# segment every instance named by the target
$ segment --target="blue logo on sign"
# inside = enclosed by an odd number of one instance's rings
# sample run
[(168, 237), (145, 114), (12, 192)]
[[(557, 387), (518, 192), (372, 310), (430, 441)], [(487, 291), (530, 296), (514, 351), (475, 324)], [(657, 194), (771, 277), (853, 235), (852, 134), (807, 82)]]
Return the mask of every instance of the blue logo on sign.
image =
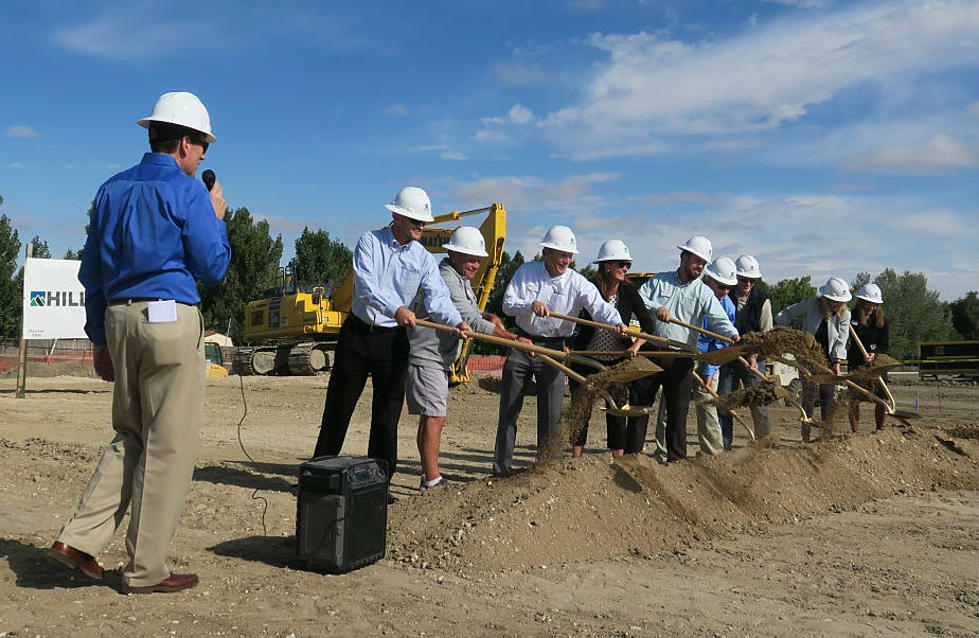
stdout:
[(46, 291), (31, 291), (30, 298), (30, 307), (42, 307), (46, 305)]

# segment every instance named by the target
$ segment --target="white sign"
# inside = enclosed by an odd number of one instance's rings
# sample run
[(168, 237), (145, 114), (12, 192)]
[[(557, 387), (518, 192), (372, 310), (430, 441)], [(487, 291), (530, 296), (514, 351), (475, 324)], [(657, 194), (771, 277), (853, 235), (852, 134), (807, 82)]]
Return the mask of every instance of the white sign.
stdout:
[(27, 258), (24, 266), (23, 339), (87, 338), (84, 328), (86, 317), (84, 288), (77, 279), (81, 261)]

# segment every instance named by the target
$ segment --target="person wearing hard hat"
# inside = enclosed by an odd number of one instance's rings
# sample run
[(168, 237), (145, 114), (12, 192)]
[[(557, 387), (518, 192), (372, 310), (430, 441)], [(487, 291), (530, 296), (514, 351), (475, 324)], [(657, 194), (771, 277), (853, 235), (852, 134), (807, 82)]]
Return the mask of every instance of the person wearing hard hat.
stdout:
[[(730, 383), (721, 383), (722, 370), (721, 366), (705, 363), (699, 363), (699, 372), (703, 383), (695, 385), (698, 438), (701, 453), (712, 455), (718, 453), (723, 449), (731, 449), (733, 437), (729, 415), (725, 412), (720, 415), (715, 405), (706, 401), (712, 398), (711, 391), (721, 394), (728, 394), (731, 390)], [(704, 271), (703, 281), (720, 302), (727, 317), (733, 323), (735, 319), (736, 309), (728, 294), (737, 284), (735, 261), (727, 257), (720, 257), (707, 266)], [(698, 352), (705, 353), (721, 349), (727, 346), (728, 342), (700, 333), (697, 343)], [(714, 331), (712, 324), (706, 317), (701, 326), (706, 330)], [(723, 419), (726, 415), (728, 424), (725, 432)], [(657, 442), (663, 440), (657, 427)]]
[[(422, 470), (420, 489), (424, 491), (445, 486), (445, 480), (440, 472), (438, 463), (441, 434), (447, 417), (448, 379), (452, 363), (457, 359), (462, 344), (454, 335), (427, 327), (417, 326), (408, 329), (410, 349), (406, 393), (409, 414), (419, 415), (417, 442)], [(480, 310), (471, 283), (487, 253), (483, 236), (477, 228), (463, 226), (456, 229), (443, 247), (448, 254), (439, 265), (439, 272), (449, 291), (451, 300), (465, 322), (476, 332), (513, 340), (517, 336), (505, 329), (501, 320), (496, 315)], [(423, 296), (418, 296), (413, 309), (417, 316), (426, 319)]]
[[(862, 285), (855, 295), (857, 301), (851, 314), (850, 329), (856, 339), (851, 339), (847, 351), (847, 367), (851, 371), (874, 362), (877, 355), (887, 353), (889, 346), (889, 332), (884, 313), (881, 288), (872, 282)], [(860, 401), (854, 392), (852, 397), (849, 409), (849, 418), (852, 431), (857, 432), (859, 428), (859, 413)], [(872, 379), (864, 382), (856, 381), (869, 391), (876, 391), (877, 396), (885, 400), (889, 398), (881, 384)], [(884, 405), (875, 402), (875, 430), (882, 430), (886, 416)], [(881, 378), (886, 385), (887, 377), (886, 371)], [(856, 341), (857, 338), (863, 346), (862, 350)], [(868, 353), (864, 357), (863, 349)]]
[[(737, 279), (737, 285), (728, 295), (736, 307), (735, 326), (742, 336), (752, 332), (769, 332), (773, 326), (773, 317), (770, 300), (767, 293), (758, 284), (762, 276), (758, 260), (751, 255), (743, 254), (735, 260)], [(734, 361), (723, 365), (721, 369), (719, 390), (723, 393), (729, 393), (740, 382), (746, 387), (759, 383), (760, 379), (740, 361)], [(767, 405), (751, 406), (751, 412), (755, 436), (760, 438), (769, 434), (772, 430)], [(730, 414), (721, 414), (720, 418), (726, 448), (730, 447), (733, 433), (732, 420)], [(759, 360), (757, 354), (752, 354), (745, 357), (752, 369), (764, 372), (765, 360)]]
[[(841, 363), (846, 360), (850, 326), (850, 313), (846, 303), (852, 298), (849, 286), (843, 278), (831, 277), (818, 290), (819, 296), (809, 298), (787, 307), (775, 315), (774, 322), (779, 325), (788, 325), (797, 320), (801, 320), (802, 330), (813, 335), (830, 364), (833, 374), (840, 375)], [(803, 392), (801, 404), (807, 416), (812, 419), (818, 390), (822, 423), (828, 423), (835, 409), (836, 395), (836, 384), (816, 384), (803, 379)], [(807, 423), (802, 423), (802, 442), (810, 442), (811, 426)]]
[(130, 559), (120, 575), (123, 593), (176, 592), (197, 585), (197, 574), (171, 572), (165, 561), (193, 473), (198, 438), (203, 419), (204, 379), (203, 319), (196, 305), (200, 302), (196, 280), (213, 285), (222, 279), (232, 256), (223, 219), (227, 205), (217, 181), (210, 192), (194, 175), (214, 141), (208, 112), (197, 96), (186, 92), (170, 92), (159, 97), (151, 115), (137, 122), (148, 131), (150, 149), (139, 164), (105, 181), (95, 198), (78, 279), (86, 290), (86, 332), (92, 342), (94, 369), (103, 380), (114, 381), (112, 426), (116, 434), (104, 453), (75, 511), (48, 552), (50, 557), (99, 581), (104, 573), (95, 557), (108, 543), (131, 505), (125, 546)]
[[(656, 336), (686, 343), (690, 351), (696, 351), (699, 333), (671, 322), (673, 319), (698, 326), (707, 318), (716, 332), (737, 341), (738, 333), (713, 291), (704, 284), (700, 277), (712, 256), (712, 245), (707, 237), (696, 235), (677, 247), (680, 251), (680, 264), (676, 270), (658, 273), (641, 286), (639, 293), (646, 305), (658, 320), (653, 331)], [(685, 357), (663, 357), (653, 360), (664, 370), (641, 381), (641, 404), (651, 405), (661, 385), (666, 409), (665, 450), (657, 448), (657, 458), (662, 462), (673, 462), (686, 458), (686, 422), (692, 388), (693, 359)], [(635, 443), (641, 449), (646, 434), (644, 425), (636, 433), (643, 438)]]
[[(624, 241), (613, 239), (603, 243), (600, 247), (597, 259), (593, 262), (599, 266), (596, 277), (591, 281), (599, 291), (603, 299), (616, 307), (623, 322), (635, 322), (646, 332), (653, 330), (653, 320), (638, 294), (637, 289), (625, 278), (634, 260)], [(603, 351), (616, 351), (616, 354), (604, 355), (598, 354), (591, 357), (607, 365), (613, 365), (626, 359), (620, 354), (624, 349), (630, 357), (636, 357), (642, 341), (616, 335), (611, 332), (581, 324), (574, 338), (572, 350)], [(615, 457), (639, 451), (626, 448), (626, 442), (636, 437), (628, 434), (640, 425), (636, 417), (627, 418), (606, 413), (607, 446)], [(573, 456), (578, 457), (582, 455), (587, 440), (588, 424), (590, 414), (586, 414), (577, 435), (573, 440)], [(630, 384), (614, 384), (608, 389), (618, 403), (629, 403)], [(583, 375), (593, 373), (595, 369), (578, 364), (571, 364), (573, 369)], [(572, 394), (581, 390), (581, 386), (572, 379), (571, 384)], [(582, 309), (580, 317), (590, 320), (592, 315)]]
[[(505, 291), (502, 306), (505, 313), (515, 318), (520, 341), (562, 351), (575, 328), (573, 323), (549, 316), (551, 312), (575, 316), (584, 308), (597, 321), (616, 326), (620, 335), (625, 336), (628, 330), (614, 305), (604, 300), (593, 284), (569, 267), (577, 251), (575, 235), (567, 226), (552, 226), (545, 234), (541, 242), (543, 260), (524, 263), (515, 273)], [(494, 453), (493, 475), (505, 476), (512, 470), (517, 418), (522, 407), (524, 383), (533, 375), (537, 386), (537, 434), (538, 458), (547, 458), (555, 454), (560, 443), (559, 423), (564, 391), (565, 374), (541, 359), (512, 349), (504, 362), (499, 420)]]
[[(415, 326), (415, 313), (409, 308), (420, 290), (424, 292), (424, 308), (434, 320), (457, 328), (456, 336), (461, 339), (469, 328), (453, 304), (434, 257), (419, 243), (425, 223), (434, 221), (428, 194), (421, 188), (408, 186), (400, 190), (393, 202), (384, 206), (393, 214), (390, 226), (364, 233), (359, 239), (353, 255), (354, 286), (352, 309), (340, 330), (314, 457), (339, 454), (355, 407), (369, 375), (372, 379), (373, 397), (368, 456), (384, 462), (389, 484), (397, 466), (397, 428), (404, 399), (409, 350), (407, 329)], [(389, 503), (397, 500), (389, 495)]]

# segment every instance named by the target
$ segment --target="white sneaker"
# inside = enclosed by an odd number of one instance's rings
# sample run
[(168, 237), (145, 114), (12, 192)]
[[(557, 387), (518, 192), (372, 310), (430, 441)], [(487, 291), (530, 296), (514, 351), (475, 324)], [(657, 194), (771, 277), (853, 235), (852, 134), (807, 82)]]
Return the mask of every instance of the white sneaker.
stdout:
[(424, 491), (436, 489), (441, 489), (447, 486), (448, 481), (443, 477), (445, 476), (440, 476), (437, 480), (437, 482), (432, 485), (428, 485), (426, 479), (422, 476), (420, 483), (420, 490), (424, 492)]

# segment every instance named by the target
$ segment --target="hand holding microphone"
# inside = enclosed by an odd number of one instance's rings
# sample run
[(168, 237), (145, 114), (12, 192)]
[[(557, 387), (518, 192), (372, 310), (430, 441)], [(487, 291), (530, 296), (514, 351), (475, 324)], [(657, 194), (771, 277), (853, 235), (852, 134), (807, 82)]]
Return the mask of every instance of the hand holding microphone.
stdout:
[(216, 175), (213, 170), (207, 169), (202, 174), (202, 180), (210, 193), (212, 203), (217, 218), (223, 220), (227, 207), (227, 203), (223, 196), (223, 188), (216, 179)]

